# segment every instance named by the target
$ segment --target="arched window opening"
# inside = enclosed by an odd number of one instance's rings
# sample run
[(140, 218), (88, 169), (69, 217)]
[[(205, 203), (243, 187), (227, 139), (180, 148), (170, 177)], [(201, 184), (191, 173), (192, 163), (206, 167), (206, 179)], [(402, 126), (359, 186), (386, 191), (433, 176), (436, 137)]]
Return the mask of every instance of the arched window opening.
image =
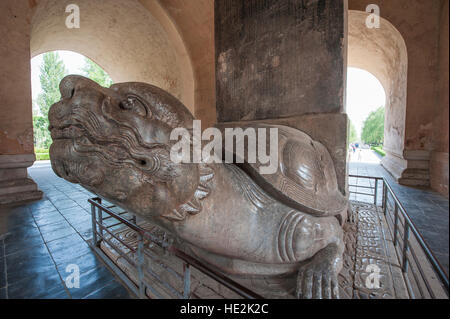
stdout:
[(349, 162), (358, 162), (379, 163), (381, 158), (385, 155), (383, 150), (384, 138), (385, 107), (386, 101), (386, 93), (380, 81), (374, 75), (367, 71), (362, 69), (350, 67), (347, 73), (347, 103), (346, 108), (349, 119), (348, 142), (349, 140)]
[(113, 82), (109, 74), (93, 61), (83, 55), (70, 51), (51, 51), (35, 56), (31, 61), (32, 98), (33, 112), (33, 131), (36, 160), (49, 160), (49, 148), (52, 142), (48, 126), (48, 111), (51, 105), (55, 103), (60, 99), (59, 84), (62, 79), (67, 75), (72, 74), (82, 75), (92, 80), (105, 87), (109, 87)]
[(381, 164), (396, 178), (401, 177), (406, 168), (404, 157), (406, 123), (408, 60), (407, 48), (401, 33), (387, 20), (380, 16), (380, 28), (368, 28), (366, 24), (368, 13), (360, 11), (350, 10), (348, 16), (348, 67), (361, 69), (371, 73), (381, 84), (385, 92), (385, 109), (384, 134), (382, 154), (387, 154), (381, 159)]

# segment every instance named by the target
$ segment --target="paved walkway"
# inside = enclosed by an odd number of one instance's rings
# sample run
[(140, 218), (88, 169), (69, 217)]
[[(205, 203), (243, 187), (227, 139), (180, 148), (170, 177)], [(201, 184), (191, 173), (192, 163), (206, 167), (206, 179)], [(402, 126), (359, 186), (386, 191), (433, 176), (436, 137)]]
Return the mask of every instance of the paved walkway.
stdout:
[[(72, 299), (91, 298), (130, 298), (130, 294), (92, 252), (86, 241), (92, 238), (90, 208), (87, 199), (93, 196), (81, 187), (67, 182), (57, 177), (53, 172), (48, 161), (38, 162), (28, 171), (45, 195), (42, 200), (25, 205), (13, 207), (0, 207), (0, 299), (9, 298), (45, 298)], [(78, 266), (80, 276), (79, 288), (70, 286), (73, 282), (69, 276), (75, 272), (68, 265), (74, 265)]]
[(380, 156), (371, 150), (360, 150), (351, 156), (349, 167), (349, 174), (352, 175), (384, 177), (389, 182), (398, 198), (437, 258), (448, 274), (449, 268), (449, 200), (441, 195), (429, 189), (419, 189), (400, 185), (394, 181), (392, 177), (380, 164)]

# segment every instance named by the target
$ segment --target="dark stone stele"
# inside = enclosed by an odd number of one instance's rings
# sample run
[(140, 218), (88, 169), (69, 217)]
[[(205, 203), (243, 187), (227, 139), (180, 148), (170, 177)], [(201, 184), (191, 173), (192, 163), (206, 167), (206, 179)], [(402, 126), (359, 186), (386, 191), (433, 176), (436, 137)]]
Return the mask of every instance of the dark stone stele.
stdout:
[[(297, 275), (297, 296), (304, 298), (337, 298), (339, 293), (337, 276), (341, 269), (344, 246), (342, 224), (346, 220), (347, 202), (338, 189), (335, 169), (327, 149), (302, 131), (282, 125), (254, 124), (257, 128), (278, 128), (278, 165), (272, 175), (258, 176), (260, 162), (241, 167), (234, 164), (176, 163), (170, 159), (171, 148), (179, 140), (169, 140), (172, 129), (181, 127), (191, 131), (194, 118), (183, 104), (170, 94), (154, 86), (143, 83), (120, 83), (104, 88), (84, 77), (71, 75), (60, 82), (61, 99), (49, 109), (50, 128), (53, 141), (50, 150), (52, 168), (57, 175), (73, 183), (78, 183), (90, 191), (158, 226), (169, 232), (177, 239), (175, 244), (227, 274), (246, 277)], [(62, 256), (55, 256), (62, 246), (54, 246), (49, 247), (58, 263), (66, 262)], [(85, 249), (78, 249), (75, 257), (86, 253)]]
[(216, 83), (216, 105), (218, 122), (280, 118), (312, 113), (338, 113), (343, 111), (344, 82), (344, 21), (344, 0), (245, 0), (215, 0)]

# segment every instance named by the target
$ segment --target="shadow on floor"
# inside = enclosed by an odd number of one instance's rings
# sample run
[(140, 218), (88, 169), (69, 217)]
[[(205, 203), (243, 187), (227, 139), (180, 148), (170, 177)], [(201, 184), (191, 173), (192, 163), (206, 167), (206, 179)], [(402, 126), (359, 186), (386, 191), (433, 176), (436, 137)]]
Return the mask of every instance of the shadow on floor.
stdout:
[[(94, 195), (79, 186), (58, 178), (53, 172), (48, 162), (40, 162), (29, 169), (29, 173), (45, 194), (42, 200), (25, 205), (0, 207), (0, 298), (18, 299), (33, 298), (67, 299), (71, 298), (78, 299), (84, 298), (121, 299), (133, 297), (99, 260), (90, 249), (86, 241), (92, 238), (91, 225), (90, 206), (86, 200)], [(76, 287), (76, 281), (72, 278), (79, 271), (79, 288)]]

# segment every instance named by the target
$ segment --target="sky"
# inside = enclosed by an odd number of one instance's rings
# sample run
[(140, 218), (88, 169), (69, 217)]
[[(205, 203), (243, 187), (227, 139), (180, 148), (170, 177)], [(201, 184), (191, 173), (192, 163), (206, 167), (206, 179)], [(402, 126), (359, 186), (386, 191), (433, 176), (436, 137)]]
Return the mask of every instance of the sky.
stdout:
[(365, 120), (371, 112), (382, 106), (385, 106), (386, 96), (383, 86), (375, 76), (365, 70), (354, 68), (348, 68), (347, 79), (347, 100), (346, 111), (350, 119), (355, 126), (359, 137), (361, 136), (362, 126)]
[[(80, 54), (74, 52), (68, 51), (57, 51), (60, 57), (63, 61), (67, 70), (69, 71), (69, 74), (82, 74), (82, 68), (84, 64), (84, 56)], [(43, 59), (43, 53), (31, 59), (31, 67), (32, 89), (32, 97), (34, 101), (41, 92), (40, 79), (39, 80), (40, 71), (40, 67), (42, 63)]]
[[(380, 107), (385, 105), (386, 96), (383, 87), (376, 77), (364, 70), (355, 68), (348, 68), (347, 81), (347, 103), (346, 107), (347, 113), (350, 119), (355, 126), (359, 137), (361, 133), (363, 123), (370, 113)], [(84, 64), (84, 56), (75, 52), (67, 51), (58, 51), (60, 57), (63, 61), (70, 74), (82, 74), (82, 68)], [(41, 90), (39, 77), (40, 71), (40, 66), (42, 63), (42, 55), (38, 55), (31, 60), (32, 86), (32, 92), (33, 100), (36, 100)]]

